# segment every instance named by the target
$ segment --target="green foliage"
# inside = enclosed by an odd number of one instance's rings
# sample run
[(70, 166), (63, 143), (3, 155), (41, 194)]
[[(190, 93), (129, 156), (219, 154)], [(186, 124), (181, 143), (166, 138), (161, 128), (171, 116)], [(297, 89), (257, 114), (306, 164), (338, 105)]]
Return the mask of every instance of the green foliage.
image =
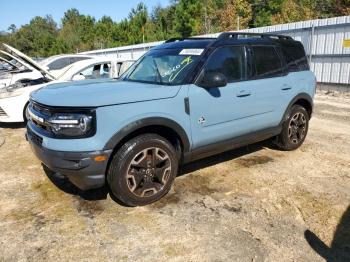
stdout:
[(0, 42), (6, 42), (31, 56), (48, 56), (61, 53), (73, 53), (81, 51), (163, 40), (174, 37), (186, 37), (196, 35), (223, 31), (240, 29), (292, 22), (303, 20), (329, 17), (350, 14), (350, 0), (224, 0), (170, 0), (169, 5), (165, 7), (157, 6), (150, 12), (144, 3), (140, 3), (131, 10), (127, 18), (119, 22), (114, 22), (110, 16), (104, 16), (97, 22), (94, 17), (82, 14), (76, 9), (69, 9), (64, 14), (59, 28), (51, 16), (33, 18), (29, 23), (17, 29), (14, 24), (10, 25), (6, 34), (0, 34)]
[(175, 15), (175, 28), (181, 37), (189, 37), (189, 36), (203, 33), (201, 26), (202, 26), (201, 19), (202, 14), (202, 10), (201, 6), (203, 2), (195, 0), (181, 0), (176, 4)]

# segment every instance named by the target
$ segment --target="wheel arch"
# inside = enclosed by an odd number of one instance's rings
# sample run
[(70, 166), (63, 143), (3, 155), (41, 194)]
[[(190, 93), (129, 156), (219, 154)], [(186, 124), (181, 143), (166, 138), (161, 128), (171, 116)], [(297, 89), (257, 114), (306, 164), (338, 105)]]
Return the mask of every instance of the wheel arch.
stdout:
[(290, 110), (294, 105), (300, 105), (304, 107), (308, 113), (309, 114), (309, 118), (311, 118), (313, 110), (313, 100), (311, 96), (309, 94), (305, 93), (300, 93), (293, 98), (289, 104), (285, 112), (281, 121), (281, 125), (289, 116)]
[(186, 132), (178, 123), (173, 120), (167, 118), (161, 117), (149, 117), (142, 119), (138, 120), (127, 125), (114, 134), (105, 145), (104, 149), (112, 149), (117, 150), (123, 144), (127, 141), (134, 137), (141, 134), (148, 133), (154, 133), (160, 135), (168, 140), (174, 145), (176, 150), (180, 153), (184, 153), (189, 152), (190, 148), (190, 142), (188, 136)]

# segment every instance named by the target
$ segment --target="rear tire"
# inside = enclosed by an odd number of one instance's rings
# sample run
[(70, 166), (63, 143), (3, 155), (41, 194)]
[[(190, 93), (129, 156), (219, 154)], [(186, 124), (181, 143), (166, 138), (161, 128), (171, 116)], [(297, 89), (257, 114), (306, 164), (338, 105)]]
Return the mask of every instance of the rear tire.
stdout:
[(177, 154), (172, 144), (164, 138), (156, 134), (145, 134), (136, 137), (125, 143), (116, 153), (113, 157), (107, 175), (107, 181), (111, 192), (113, 196), (118, 202), (128, 206), (140, 206), (149, 204), (158, 200), (168, 193), (177, 174), (178, 168), (178, 161)]
[(282, 150), (290, 151), (299, 148), (303, 143), (306, 137), (308, 131), (309, 123), (309, 115), (305, 108), (299, 105), (293, 105), (290, 111), (289, 116), (284, 122), (282, 127), (282, 131), (277, 138), (277, 147)]

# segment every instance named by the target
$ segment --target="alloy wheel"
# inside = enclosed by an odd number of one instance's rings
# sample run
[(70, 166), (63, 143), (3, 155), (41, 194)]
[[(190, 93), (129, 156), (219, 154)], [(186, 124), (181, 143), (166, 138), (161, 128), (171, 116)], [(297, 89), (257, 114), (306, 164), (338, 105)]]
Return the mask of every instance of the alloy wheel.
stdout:
[(297, 144), (301, 142), (304, 138), (306, 134), (306, 126), (307, 122), (306, 118), (304, 114), (300, 112), (294, 114), (289, 123), (288, 132), (288, 136), (291, 142), (295, 144)]
[(127, 170), (127, 174), (126, 178), (128, 187), (131, 192), (135, 195), (139, 197), (149, 197), (154, 195), (161, 191), (164, 187), (168, 181), (171, 173), (171, 163), (169, 155), (163, 150), (159, 148), (155, 147), (151, 147), (143, 150), (137, 153), (131, 161)]

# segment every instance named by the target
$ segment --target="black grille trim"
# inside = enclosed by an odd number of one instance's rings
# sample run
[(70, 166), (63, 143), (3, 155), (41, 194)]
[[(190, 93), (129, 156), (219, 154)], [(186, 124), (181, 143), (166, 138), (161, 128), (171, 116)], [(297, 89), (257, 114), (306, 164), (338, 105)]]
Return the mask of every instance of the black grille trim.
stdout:
[(7, 116), (6, 112), (0, 107), (0, 116)]
[(42, 146), (43, 138), (37, 135), (28, 128), (27, 129), (27, 133), (28, 139), (29, 139), (34, 143), (39, 146)]

